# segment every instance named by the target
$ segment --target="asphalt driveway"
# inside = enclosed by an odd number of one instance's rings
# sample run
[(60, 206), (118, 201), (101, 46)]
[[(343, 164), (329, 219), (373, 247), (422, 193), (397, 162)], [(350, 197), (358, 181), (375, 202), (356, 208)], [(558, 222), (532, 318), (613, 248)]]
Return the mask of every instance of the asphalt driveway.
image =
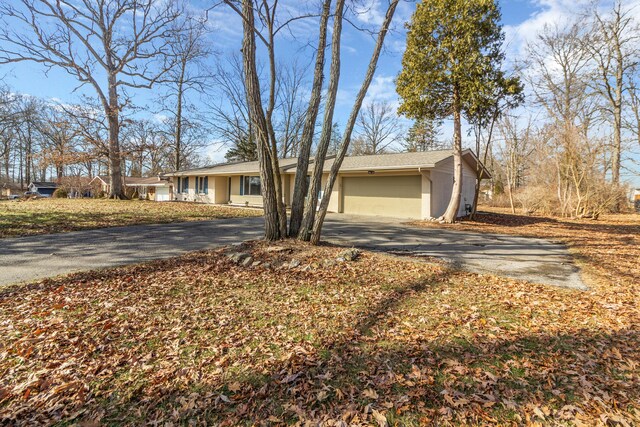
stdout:
[[(184, 223), (120, 227), (18, 238), (0, 239), (0, 285), (29, 281), (78, 271), (108, 267), (176, 256), (189, 251), (208, 249), (261, 237), (263, 218), (255, 217)], [(418, 256), (437, 257), (468, 271), (506, 276), (538, 283), (581, 289), (587, 289), (565, 246), (543, 240), (512, 236), (462, 232), (440, 229), (427, 229), (412, 227), (391, 219), (332, 214), (326, 219), (323, 236), (325, 241), (337, 244)]]

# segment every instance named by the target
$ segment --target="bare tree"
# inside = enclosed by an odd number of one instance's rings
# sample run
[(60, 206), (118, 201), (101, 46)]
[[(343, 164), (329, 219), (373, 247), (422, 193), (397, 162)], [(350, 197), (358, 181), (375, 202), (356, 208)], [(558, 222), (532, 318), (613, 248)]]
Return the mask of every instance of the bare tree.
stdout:
[(7, 181), (10, 179), (11, 161), (11, 157), (15, 148), (14, 145), (14, 137), (17, 126), (17, 115), (15, 109), (16, 103), (16, 96), (6, 87), (0, 88), (0, 163), (2, 167), (0, 167), (0, 178), (3, 171)]
[(531, 61), (529, 79), (537, 104), (543, 108), (550, 121), (548, 125), (550, 134), (549, 143), (552, 147), (551, 155), (556, 167), (556, 182), (557, 197), (562, 213), (566, 214), (570, 204), (571, 196), (576, 190), (572, 172), (578, 170), (579, 165), (567, 165), (572, 161), (581, 162), (580, 157), (571, 154), (579, 151), (577, 145), (590, 143), (589, 132), (593, 125), (594, 117), (598, 110), (597, 98), (587, 82), (592, 78), (590, 65), (591, 55), (585, 47), (584, 22), (578, 21), (566, 29), (555, 27), (546, 27), (535, 43), (528, 47), (528, 54)]
[(294, 157), (298, 155), (300, 140), (305, 121), (306, 111), (304, 103), (302, 99), (302, 93), (307, 82), (306, 78), (308, 67), (300, 66), (298, 62), (293, 62), (291, 66), (281, 65), (281, 71), (278, 75), (277, 103), (276, 110), (280, 112), (276, 127), (277, 138), (280, 144), (280, 152), (282, 157)]
[(603, 108), (604, 114), (611, 122), (612, 126), (613, 140), (611, 150), (611, 180), (614, 185), (620, 185), (621, 154), (622, 150), (623, 107), (625, 99), (624, 93), (629, 89), (627, 76), (637, 64), (640, 59), (640, 50), (637, 46), (640, 39), (640, 28), (633, 17), (631, 8), (624, 8), (622, 1), (616, 0), (606, 16), (601, 14), (596, 6), (592, 11), (593, 21), (592, 28), (585, 40), (585, 46), (595, 63), (597, 70), (595, 79), (591, 80), (595, 89), (606, 102)]
[[(476, 216), (481, 183), (485, 177), (485, 170), (491, 151), (496, 123), (508, 111), (515, 108), (524, 102), (523, 87), (519, 77), (515, 76), (507, 77), (499, 70), (500, 76), (493, 80), (495, 84), (486, 86), (486, 93), (477, 94), (484, 98), (484, 102), (480, 103), (469, 115), (468, 120), (472, 126), (473, 133), (475, 138), (475, 153), (482, 162), (476, 162), (475, 177), (474, 198), (470, 218), (475, 220)], [(507, 133), (509, 123), (507, 119), (503, 128), (503, 136)], [(510, 192), (510, 200), (512, 200), (511, 191)]]
[(42, 118), (39, 122), (38, 129), (45, 139), (45, 143), (41, 150), (40, 157), (48, 164), (53, 165), (56, 176), (56, 182), (60, 183), (65, 173), (65, 167), (76, 162), (75, 144), (79, 133), (70, 116), (66, 111), (55, 105), (49, 105), (42, 114)]
[(78, 0), (17, 0), (0, 6), (2, 28), (0, 32), (0, 63), (7, 63), (27, 61), (42, 64), (46, 70), (57, 68), (64, 70), (75, 78), (80, 86), (89, 85), (94, 89), (109, 124), (109, 149), (110, 197), (124, 198), (121, 167), (119, 115), (126, 103), (125, 89), (149, 88), (166, 74), (171, 65), (166, 63), (171, 24), (181, 15), (172, 2), (160, 2), (152, 0)]
[(21, 150), (23, 151), (23, 161), (22, 163), (24, 171), (20, 173), (20, 185), (21, 189), (25, 189), (25, 184), (29, 184), (35, 175), (34, 170), (34, 155), (36, 151), (36, 144), (38, 136), (37, 130), (39, 126), (40, 114), (44, 109), (43, 103), (38, 99), (34, 97), (21, 96), (18, 101), (19, 105), (19, 125), (17, 129), (17, 135)]
[(505, 116), (498, 121), (498, 129), (502, 137), (503, 143), (499, 148), (500, 155), (504, 169), (511, 211), (515, 214), (515, 200), (514, 195), (517, 188), (523, 185), (524, 170), (528, 156), (531, 154), (531, 144), (532, 126), (530, 122), (524, 129), (520, 129), (517, 118)]
[[(257, 149), (254, 136), (252, 131), (244, 85), (244, 74), (241, 55), (234, 54), (227, 57), (222, 64), (218, 64), (212, 77), (214, 90), (211, 95), (204, 101), (210, 114), (210, 119), (207, 123), (215, 136), (226, 143), (231, 145), (230, 149), (231, 153), (230, 159), (237, 160), (257, 160)], [(248, 150), (248, 145), (254, 148)]]
[(170, 115), (172, 126), (173, 154), (175, 171), (186, 166), (184, 160), (185, 143), (184, 139), (185, 127), (193, 128), (202, 125), (202, 120), (196, 117), (197, 108), (188, 104), (188, 97), (193, 94), (203, 93), (212, 74), (204, 62), (212, 53), (205, 38), (209, 34), (205, 18), (189, 15), (179, 22), (174, 23), (173, 38), (169, 46), (170, 55), (175, 58), (175, 66), (170, 70), (165, 78), (166, 82), (167, 92), (162, 98), (162, 102), (165, 106), (163, 112)]
[(324, 80), (324, 71), (329, 18), (331, 10), (331, 0), (323, 0), (319, 23), (318, 40), (315, 55), (315, 60), (313, 78), (309, 103), (307, 108), (299, 147), (297, 167), (294, 182), (294, 189), (292, 198), (289, 237), (295, 237), (299, 235), (304, 217), (305, 200), (309, 192), (307, 174), (316, 126), (317, 118), (319, 112)]
[(364, 152), (351, 151), (354, 155), (369, 154), (381, 154), (387, 152), (392, 145), (402, 139), (403, 128), (390, 102), (373, 100), (367, 103), (360, 114), (358, 122), (359, 131), (357, 135), (363, 139), (364, 143)]

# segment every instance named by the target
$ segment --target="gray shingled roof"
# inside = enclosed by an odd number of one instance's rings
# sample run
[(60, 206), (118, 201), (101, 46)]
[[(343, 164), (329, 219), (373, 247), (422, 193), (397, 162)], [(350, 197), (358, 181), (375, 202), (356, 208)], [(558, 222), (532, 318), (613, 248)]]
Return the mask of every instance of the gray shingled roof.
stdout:
[[(453, 150), (440, 150), (436, 151), (396, 153), (372, 155), (353, 156), (345, 157), (340, 169), (342, 171), (357, 171), (387, 169), (415, 169), (420, 167), (425, 168), (433, 167), (439, 162), (453, 155)], [(329, 171), (335, 159), (326, 159), (324, 166), (324, 170)]]
[[(193, 169), (179, 171), (166, 174), (166, 176), (202, 175), (223, 175), (232, 174), (255, 173), (259, 172), (259, 161), (250, 161), (248, 162), (235, 162), (216, 165)], [(297, 158), (287, 158), (285, 159), (280, 159), (279, 163), (281, 170), (285, 170), (291, 167), (295, 167), (297, 163)]]
[(156, 176), (152, 177), (147, 177), (143, 178), (137, 177), (125, 177), (125, 186), (148, 186), (161, 187), (168, 186), (171, 184), (166, 180), (160, 179)]
[(58, 188), (58, 184), (53, 182), (44, 182), (34, 181), (30, 184), (33, 185), (39, 188)]
[[(397, 153), (345, 157), (340, 169), (342, 171), (394, 170), (401, 170), (422, 168), (426, 169), (435, 167), (440, 162), (452, 156), (454, 151), (449, 149), (423, 152)], [(216, 165), (208, 167), (186, 170), (165, 174), (169, 176), (202, 175), (223, 175), (259, 173), (259, 166), (257, 161), (250, 162), (239, 162)], [(294, 172), (297, 163), (297, 158), (288, 158), (279, 160), (281, 170)], [(329, 172), (335, 158), (327, 158), (324, 163), (323, 170)], [(469, 150), (465, 150), (464, 155), (471, 163), (476, 161), (475, 155)], [(313, 159), (308, 170), (313, 171)]]

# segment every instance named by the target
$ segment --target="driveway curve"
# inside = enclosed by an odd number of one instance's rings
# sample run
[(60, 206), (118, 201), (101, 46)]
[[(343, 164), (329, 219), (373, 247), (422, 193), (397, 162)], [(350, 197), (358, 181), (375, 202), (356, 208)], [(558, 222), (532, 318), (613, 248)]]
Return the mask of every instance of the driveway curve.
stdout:
[[(72, 272), (109, 267), (177, 256), (190, 251), (209, 249), (262, 237), (263, 218), (252, 217), (209, 221), (120, 227), (0, 240), (0, 285), (30, 281)], [(323, 229), (323, 240), (335, 244), (417, 256), (436, 257), (451, 263), (455, 267), (478, 273), (499, 275), (539, 283), (578, 289), (587, 289), (565, 246), (544, 240), (504, 235), (463, 232), (440, 229), (411, 227), (394, 219), (333, 214), (328, 216)]]

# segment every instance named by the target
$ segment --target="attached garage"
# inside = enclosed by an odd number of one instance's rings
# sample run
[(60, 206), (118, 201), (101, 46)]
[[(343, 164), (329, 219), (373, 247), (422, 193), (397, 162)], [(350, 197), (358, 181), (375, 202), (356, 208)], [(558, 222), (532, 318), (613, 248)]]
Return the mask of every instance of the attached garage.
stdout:
[(421, 218), (422, 188), (421, 175), (393, 176), (374, 176), (369, 175), (356, 177), (342, 177), (342, 199), (343, 212), (348, 214), (385, 216), (403, 218)]

